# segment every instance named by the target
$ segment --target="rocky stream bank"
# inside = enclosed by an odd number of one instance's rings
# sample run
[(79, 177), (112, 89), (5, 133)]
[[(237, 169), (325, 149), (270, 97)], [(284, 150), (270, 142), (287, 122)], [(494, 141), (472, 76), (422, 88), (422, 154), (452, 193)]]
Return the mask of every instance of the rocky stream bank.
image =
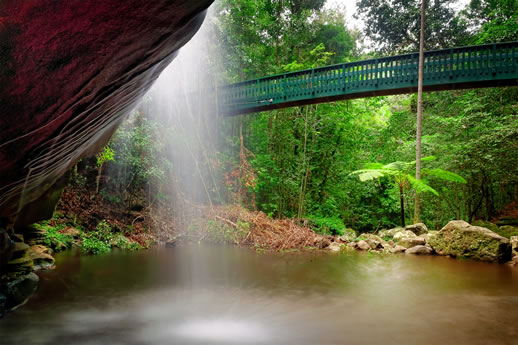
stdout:
[[(281, 252), (303, 250), (324, 250), (336, 253), (356, 250), (389, 255), (395, 254), (418, 255), (438, 255), (496, 263), (506, 263), (518, 269), (518, 224), (513, 223), (500, 226), (487, 222), (475, 222), (471, 224), (461, 220), (451, 221), (439, 231), (431, 231), (422, 223), (371, 233), (358, 234), (353, 229), (346, 229), (343, 235), (338, 236), (319, 234), (315, 232), (306, 224), (289, 219), (279, 220), (273, 219), (260, 212), (251, 212), (239, 207), (224, 207), (208, 212), (204, 217), (195, 220), (185, 232), (172, 236), (162, 243), (169, 248), (183, 242), (212, 242), (239, 245), (252, 248), (259, 252), (267, 250)], [(0, 279), (0, 318), (7, 311), (22, 306), (37, 289), (39, 278), (35, 271), (54, 268), (53, 252), (69, 248), (59, 241), (48, 242), (48, 228), (37, 224), (25, 227), (16, 233), (12, 232), (0, 240), (1, 244), (9, 247), (9, 260), (2, 264)], [(69, 239), (77, 244), (81, 243), (81, 232), (73, 227), (64, 227), (58, 231), (58, 235)]]

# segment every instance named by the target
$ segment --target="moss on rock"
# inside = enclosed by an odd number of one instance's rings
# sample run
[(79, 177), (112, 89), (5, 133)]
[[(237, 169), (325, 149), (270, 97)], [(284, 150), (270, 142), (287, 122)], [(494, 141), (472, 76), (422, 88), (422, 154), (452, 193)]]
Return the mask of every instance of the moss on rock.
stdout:
[(441, 230), (436, 234), (429, 238), (429, 243), (439, 255), (450, 255), (456, 257), (468, 258), (476, 260), (491, 262), (504, 262), (510, 259), (511, 250), (509, 240), (484, 227), (473, 226), (464, 221), (458, 220), (451, 221)]

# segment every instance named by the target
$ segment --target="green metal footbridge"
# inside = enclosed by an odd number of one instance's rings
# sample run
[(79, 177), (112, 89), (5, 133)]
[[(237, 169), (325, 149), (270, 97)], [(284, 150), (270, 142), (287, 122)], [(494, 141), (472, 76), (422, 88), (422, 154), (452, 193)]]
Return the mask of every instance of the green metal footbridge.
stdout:
[[(226, 85), (218, 89), (221, 113), (229, 116), (270, 110), (302, 105), (375, 96), (417, 92), (419, 53), (411, 53), (396, 56), (352, 62), (287, 73)], [(518, 85), (518, 42), (501, 43), (445, 49), (424, 52), (424, 64), (423, 91), (429, 91)]]

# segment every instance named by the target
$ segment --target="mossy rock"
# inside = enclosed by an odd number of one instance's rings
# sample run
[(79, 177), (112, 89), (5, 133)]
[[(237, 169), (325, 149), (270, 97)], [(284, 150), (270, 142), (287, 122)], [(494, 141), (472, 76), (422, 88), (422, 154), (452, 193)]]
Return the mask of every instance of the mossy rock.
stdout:
[(397, 227), (387, 230), (382, 230), (378, 232), (378, 235), (382, 238), (388, 237), (390, 238), (394, 237), (395, 234), (401, 231), (404, 231), (405, 229), (401, 227)]
[(513, 236), (518, 236), (518, 227), (509, 225), (504, 225), (506, 226), (502, 226), (496, 231), (495, 232), (502, 236), (507, 238), (511, 238)]
[(19, 242), (15, 242), (15, 244), (13, 252), (11, 257), (10, 260), (14, 260), (25, 257), (28, 253), (29, 247), (27, 244)]
[(449, 255), (455, 257), (468, 258), (481, 261), (494, 262), (504, 262), (510, 259), (511, 249), (509, 240), (484, 227), (473, 226), (464, 221), (458, 220), (451, 221), (442, 229), (433, 236), (429, 237), (429, 243), (439, 255)]
[(502, 217), (495, 223), (499, 226), (503, 226), (507, 225), (518, 226), (518, 220), (517, 218), (507, 217)]
[(34, 264), (32, 258), (27, 255), (26, 256), (12, 260), (7, 263), (7, 275), (11, 277), (19, 276), (24, 275), (31, 273), (34, 269)]
[(428, 232), (429, 231), (427, 227), (424, 223), (417, 223), (415, 224), (409, 225), (405, 227), (405, 231), (406, 230), (412, 231), (415, 235), (419, 236), (424, 234)]
[(25, 303), (30, 296), (36, 291), (39, 281), (39, 277), (35, 274), (31, 272), (16, 279), (5, 283), (0, 283), (0, 295), (4, 295), (3, 307), (8, 310), (13, 309)]
[(499, 233), (498, 231), (499, 229), (498, 225), (494, 224), (494, 223), (484, 220), (476, 220), (472, 222), (473, 227), (474, 226), (483, 227), (488, 229), (494, 232)]

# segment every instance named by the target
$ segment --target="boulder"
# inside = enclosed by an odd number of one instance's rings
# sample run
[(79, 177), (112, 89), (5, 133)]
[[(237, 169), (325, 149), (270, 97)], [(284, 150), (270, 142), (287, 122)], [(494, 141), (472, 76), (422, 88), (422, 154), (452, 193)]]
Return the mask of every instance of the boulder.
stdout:
[(406, 230), (411, 231), (418, 236), (424, 234), (428, 232), (428, 230), (427, 226), (423, 223), (417, 223), (415, 224), (406, 226), (405, 229)]
[(33, 260), (34, 266), (34, 270), (39, 270), (50, 269), (54, 268), (54, 264), (55, 260), (50, 254), (51, 250), (44, 246), (38, 245), (30, 246), (29, 255)]
[(385, 243), (386, 241), (381, 238), (381, 237), (374, 234), (369, 233), (365, 233), (360, 236), (363, 238), (370, 239), (376, 241), (380, 243)]
[(406, 254), (419, 255), (431, 255), (433, 252), (432, 248), (428, 246), (422, 245), (417, 245), (406, 250), (405, 253)]
[(24, 239), (27, 244), (32, 245), (45, 244), (46, 232), (39, 224), (34, 224), (30, 226), (27, 226), (23, 227), (19, 230), (23, 232)]
[(404, 238), (414, 238), (418, 236), (416, 234), (409, 230), (401, 230), (394, 234), (393, 239), (394, 241), (398, 241)]
[(429, 243), (431, 237), (435, 236), (438, 232), (439, 231), (429, 231), (429, 232), (420, 236), (419, 237), (425, 240), (426, 243)]
[(30, 247), (26, 244), (21, 242), (15, 242), (14, 250), (13, 251), (11, 256), (11, 260), (13, 260), (21, 258), (26, 256), (28, 252), (29, 248)]
[(337, 237), (338, 239), (339, 240), (343, 242), (350, 242), (357, 238), (356, 234), (349, 233), (345, 233)]
[(368, 242), (364, 240), (361, 240), (357, 242), (357, 248), (361, 249), (362, 250), (370, 250), (371, 248), (371, 247)]
[(376, 249), (383, 249), (383, 246), (381, 242), (373, 239), (367, 239), (364, 241), (368, 243), (370, 248), (375, 250)]
[(344, 245), (340, 243), (336, 242), (331, 242), (329, 246), (328, 247), (329, 250), (333, 252), (340, 252), (342, 248)]
[(399, 239), (398, 245), (402, 246), (406, 248), (409, 248), (420, 245), (425, 245), (426, 243), (425, 239), (422, 237), (415, 237), (413, 238), (404, 238), (400, 240)]
[(396, 253), (402, 253), (406, 251), (408, 249), (404, 247), (399, 245), (396, 245), (392, 248), (388, 250), (392, 253), (398, 254)]
[(350, 242), (346, 244), (348, 245), (347, 246), (351, 248), (356, 249), (357, 247), (357, 242)]
[(518, 236), (513, 236), (510, 238), (510, 242), (512, 251), (511, 257), (512, 255), (513, 258), (518, 256)]
[(6, 266), (7, 274), (5, 275), (11, 279), (25, 275), (31, 273), (34, 269), (34, 264), (32, 258), (27, 255), (20, 258), (13, 259), (8, 262)]
[(504, 237), (509, 238), (513, 236), (518, 236), (518, 227), (509, 225), (505, 225), (500, 227), (495, 232)]
[(498, 233), (499, 228), (498, 225), (495, 224), (491, 222), (484, 220), (476, 220), (472, 222), (472, 225), (475, 226), (484, 227), (494, 232)]
[(504, 262), (510, 259), (511, 248), (509, 240), (497, 234), (486, 228), (474, 226), (462, 220), (449, 221), (450, 222), (435, 235), (429, 238), (429, 243), (439, 255), (449, 255), (455, 257), (461, 257), (490, 262)]
[[(5, 310), (12, 310), (25, 303), (32, 294), (36, 291), (39, 281), (39, 277), (32, 272), (28, 274), (8, 282), (0, 283), (0, 296), (3, 295), (4, 302), (4, 306)], [(0, 315), (2, 312), (0, 310)]]
[(388, 237), (393, 238), (396, 233), (401, 231), (405, 229), (401, 227), (396, 227), (398, 228), (394, 228), (387, 230), (382, 230), (378, 232), (378, 235), (382, 238)]

